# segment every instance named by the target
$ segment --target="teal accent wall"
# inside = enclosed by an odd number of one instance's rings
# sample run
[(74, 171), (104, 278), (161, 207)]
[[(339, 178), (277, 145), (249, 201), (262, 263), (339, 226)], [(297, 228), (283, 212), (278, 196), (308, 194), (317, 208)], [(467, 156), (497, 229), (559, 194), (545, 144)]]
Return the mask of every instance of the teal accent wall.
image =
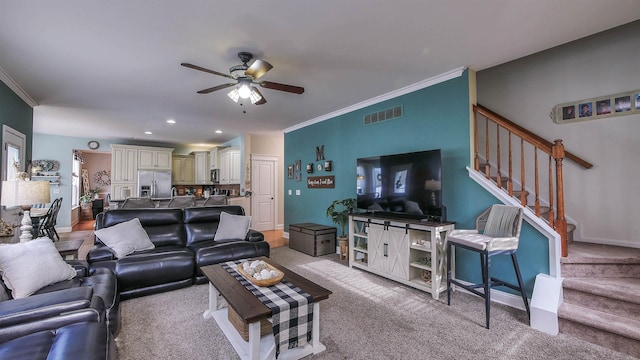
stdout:
[(4, 83), (0, 81), (0, 125), (7, 125), (23, 133), (26, 137), (26, 148), (25, 157), (26, 161), (31, 160), (32, 146), (33, 122), (33, 109), (26, 103), (8, 87)]
[[(309, 222), (335, 226), (325, 214), (326, 209), (333, 200), (356, 196), (356, 159), (362, 157), (436, 149), (441, 149), (442, 159), (442, 200), (447, 209), (448, 220), (455, 221), (457, 228), (474, 228), (476, 216), (498, 200), (469, 178), (466, 168), (470, 163), (470, 142), (469, 75), (466, 70), (462, 76), (333, 118), (285, 134), (285, 204), (284, 228), (287, 232), (290, 224)], [(536, 274), (549, 272), (548, 250), (547, 239), (525, 224), (519, 254), (521, 270), (530, 295)], [(480, 270), (476, 254), (468, 254), (462, 251), (456, 254), (456, 272), (458, 279), (473, 280)], [(404, 112), (403, 117), (365, 126), (363, 120), (365, 114), (390, 108), (402, 105)], [(335, 189), (308, 189), (306, 167), (309, 163), (314, 163), (314, 173), (310, 176), (335, 175)], [(325, 160), (333, 160), (333, 172), (316, 171), (315, 148), (323, 145)], [(301, 181), (287, 178), (286, 165), (293, 165), (296, 160), (301, 160)], [(495, 261), (495, 274), (508, 280), (513, 271), (511, 267), (506, 268), (501, 259)], [(296, 190), (300, 190), (300, 196), (295, 195)]]

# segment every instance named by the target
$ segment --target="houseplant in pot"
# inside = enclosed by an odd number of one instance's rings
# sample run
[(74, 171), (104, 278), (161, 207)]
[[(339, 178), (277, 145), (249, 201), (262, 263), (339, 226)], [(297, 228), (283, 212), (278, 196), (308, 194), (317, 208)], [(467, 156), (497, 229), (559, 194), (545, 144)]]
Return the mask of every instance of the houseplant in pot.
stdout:
[(334, 200), (327, 209), (326, 213), (327, 217), (330, 217), (334, 223), (340, 228), (340, 234), (337, 238), (340, 244), (340, 257), (342, 258), (343, 251), (348, 253), (347, 243), (348, 245), (348, 239), (346, 229), (347, 224), (349, 220), (349, 216), (357, 206), (356, 199), (354, 198), (348, 198), (341, 200)]

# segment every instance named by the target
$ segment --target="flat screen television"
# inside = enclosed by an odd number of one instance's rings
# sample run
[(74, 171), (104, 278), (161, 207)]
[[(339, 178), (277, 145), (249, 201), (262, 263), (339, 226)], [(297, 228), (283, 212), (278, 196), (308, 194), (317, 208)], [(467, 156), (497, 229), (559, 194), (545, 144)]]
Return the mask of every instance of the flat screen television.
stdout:
[(357, 206), (360, 211), (372, 212), (387, 216), (417, 219), (426, 219), (432, 221), (445, 221), (442, 203), (441, 156), (440, 149), (425, 151), (377, 156), (357, 159)]

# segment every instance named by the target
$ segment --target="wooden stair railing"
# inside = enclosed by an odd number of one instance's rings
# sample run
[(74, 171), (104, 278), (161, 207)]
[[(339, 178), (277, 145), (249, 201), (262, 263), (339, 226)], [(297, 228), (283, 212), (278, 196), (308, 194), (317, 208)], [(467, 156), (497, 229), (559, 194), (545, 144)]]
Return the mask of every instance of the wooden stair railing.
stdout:
[(568, 253), (567, 246), (567, 222), (565, 218), (564, 201), (563, 167), (563, 159), (566, 158), (587, 169), (591, 168), (593, 165), (581, 158), (565, 150), (561, 139), (557, 139), (552, 143), (488, 109), (480, 105), (474, 105), (474, 138), (475, 142), (474, 151), (474, 169), (480, 172), (480, 147), (478, 115), (482, 115), (486, 119), (485, 126), (485, 161), (483, 170), (487, 179), (491, 179), (491, 159), (490, 130), (495, 124), (495, 157), (497, 170), (496, 181), (498, 188), (503, 188), (502, 161), (502, 153), (500, 137), (501, 129), (507, 132), (508, 164), (508, 177), (506, 181), (506, 190), (510, 196), (514, 197), (513, 180), (513, 157), (512, 136), (520, 137), (520, 178), (521, 190), (519, 196), (519, 200), (523, 206), (527, 206), (526, 175), (526, 149), (525, 145), (533, 145), (534, 163), (534, 209), (536, 216), (541, 217), (540, 200), (540, 178), (538, 160), (538, 155), (540, 151), (548, 155), (548, 196), (549, 210), (546, 217), (549, 223), (561, 236), (562, 257), (566, 257)]

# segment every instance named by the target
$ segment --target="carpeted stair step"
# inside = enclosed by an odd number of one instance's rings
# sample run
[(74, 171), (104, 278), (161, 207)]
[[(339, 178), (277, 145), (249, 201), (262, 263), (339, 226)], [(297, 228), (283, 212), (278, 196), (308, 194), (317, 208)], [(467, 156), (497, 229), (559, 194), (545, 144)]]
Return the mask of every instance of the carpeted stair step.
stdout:
[(602, 311), (633, 320), (640, 321), (640, 279), (634, 278), (606, 278), (602, 279), (594, 278), (564, 278), (563, 283), (563, 300), (564, 302)]
[(579, 306), (567, 303), (563, 303), (559, 309), (559, 328), (561, 333), (565, 334), (621, 352), (640, 358), (640, 321), (625, 318), (600, 311)]
[(587, 278), (640, 278), (640, 249), (588, 243), (572, 242), (568, 250), (569, 256), (560, 259), (562, 276), (566, 278), (570, 277)]

